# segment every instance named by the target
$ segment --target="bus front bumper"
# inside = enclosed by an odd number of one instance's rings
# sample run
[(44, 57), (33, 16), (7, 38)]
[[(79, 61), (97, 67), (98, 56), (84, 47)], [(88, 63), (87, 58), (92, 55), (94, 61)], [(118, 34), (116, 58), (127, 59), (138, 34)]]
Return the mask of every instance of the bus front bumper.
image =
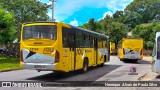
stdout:
[(51, 71), (55, 70), (56, 63), (54, 64), (40, 63), (22, 63), (22, 69), (29, 69), (36, 70), (47, 71)]

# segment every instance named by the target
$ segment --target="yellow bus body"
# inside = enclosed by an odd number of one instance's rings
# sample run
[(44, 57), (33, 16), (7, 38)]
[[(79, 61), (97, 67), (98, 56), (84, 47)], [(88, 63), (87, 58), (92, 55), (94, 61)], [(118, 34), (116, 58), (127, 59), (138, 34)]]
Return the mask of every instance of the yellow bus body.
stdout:
[[(60, 71), (67, 72), (81, 69), (83, 68), (84, 60), (87, 60), (88, 66), (88, 67), (93, 66), (104, 64), (104, 62), (108, 62), (109, 61), (108, 56), (109, 58), (108, 49), (108, 39), (109, 38), (104, 35), (90, 31), (84, 30), (61, 22), (37, 22), (33, 23), (30, 23), (22, 24), (21, 36), (20, 43), (20, 50), (21, 54), (20, 63), (20, 67), (23, 69), (32, 69), (40, 71)], [(44, 29), (44, 27), (49, 30), (51, 28), (55, 30), (57, 30), (52, 34), (51, 35), (52, 29), (49, 33), (48, 31)], [(51, 38), (56, 37), (56, 39), (54, 40), (44, 38), (38, 38), (40, 37), (45, 37), (43, 36)], [(29, 36), (33, 36), (31, 34), (35, 35), (37, 38), (29, 38)], [(35, 29), (36, 29), (36, 27), (39, 32), (38, 33), (34, 33), (37, 32)], [(33, 29), (36, 32), (32, 32)], [(81, 39), (84, 38), (84, 40)]]
[(110, 54), (116, 54), (116, 52), (115, 43), (111, 42), (110, 43)]
[(143, 39), (139, 38), (141, 39), (135, 39), (123, 38), (118, 44), (118, 56), (120, 59), (121, 60), (128, 59), (132, 59), (139, 60), (143, 59)]

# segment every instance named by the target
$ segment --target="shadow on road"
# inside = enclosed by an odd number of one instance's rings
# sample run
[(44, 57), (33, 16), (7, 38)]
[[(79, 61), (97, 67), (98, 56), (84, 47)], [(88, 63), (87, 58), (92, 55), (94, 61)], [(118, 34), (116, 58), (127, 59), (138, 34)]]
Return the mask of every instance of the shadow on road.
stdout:
[(134, 60), (127, 60), (123, 61), (124, 63), (135, 64), (150, 64), (150, 62), (149, 61), (141, 60), (136, 61)]
[(42, 81), (50, 82), (61, 81), (94, 81), (105, 75), (114, 70), (120, 67), (122, 65), (105, 65), (102, 67), (91, 67), (88, 72), (84, 73), (85, 74), (80, 74), (79, 71), (77, 71), (66, 73), (51, 73), (43, 75), (30, 78), (25, 79), (27, 80)]

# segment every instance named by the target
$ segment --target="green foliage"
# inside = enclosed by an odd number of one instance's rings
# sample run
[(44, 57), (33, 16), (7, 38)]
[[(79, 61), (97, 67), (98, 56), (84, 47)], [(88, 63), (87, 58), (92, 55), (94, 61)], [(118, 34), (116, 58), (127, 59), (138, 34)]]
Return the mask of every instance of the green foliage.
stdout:
[(88, 23), (88, 28), (89, 30), (96, 31), (96, 23), (94, 19), (95, 18), (91, 18)]
[(12, 70), (19, 69), (20, 65), (19, 67), (19, 58), (7, 58), (0, 56), (0, 73), (1, 71)]
[(116, 22), (112, 22), (111, 27), (112, 28), (108, 30), (107, 34), (109, 37), (111, 42), (115, 42), (117, 44), (122, 38), (127, 37), (127, 30), (126, 26), (122, 23)]
[(142, 17), (139, 13), (133, 12), (129, 12), (125, 13), (125, 16), (123, 20), (124, 24), (126, 24), (128, 26), (129, 30), (129, 31), (137, 25), (139, 25), (141, 23), (141, 19)]
[(148, 23), (153, 21), (154, 20), (159, 21), (160, 19), (160, 15), (159, 17), (160, 13), (160, 0), (135, 0), (125, 8), (125, 11), (130, 12), (135, 12), (141, 15), (142, 15), (141, 22), (142, 23)]
[(87, 22), (86, 24), (81, 25), (83, 26), (78, 26), (85, 29), (89, 29), (88, 24)]
[(149, 24), (142, 24), (135, 27), (136, 28), (132, 30), (132, 33), (133, 37), (138, 38), (143, 38), (144, 40), (144, 44), (145, 48), (153, 48), (154, 42), (154, 40), (156, 32), (160, 31), (160, 23), (154, 23), (156, 22)]
[[(97, 22), (96, 23), (96, 32), (99, 32), (108, 35), (111, 41), (115, 43), (119, 42), (122, 38), (127, 36), (128, 31), (130, 31), (132, 32), (132, 36), (130, 37), (137, 38), (143, 38), (144, 40), (144, 44), (145, 48), (152, 48), (154, 43), (154, 40), (156, 32), (160, 31), (160, 24), (159, 26), (160, 18), (160, 0), (133, 0), (133, 2), (126, 7), (124, 11), (116, 11), (113, 15), (113, 17), (109, 16), (111, 15), (105, 15), (107, 16), (103, 19)], [(84, 28), (89, 29), (89, 25), (87, 22), (86, 24), (82, 25), (83, 27), (81, 28)], [(93, 19), (92, 24), (93, 27), (93, 21), (95, 22)], [(152, 24), (148, 24), (151, 23), (152, 21)], [(91, 28), (94, 29), (94, 27)], [(90, 20), (92, 20), (91, 18)]]
[(37, 21), (41, 21), (48, 20), (47, 12), (48, 6), (47, 4), (44, 4), (36, 0), (0, 0), (0, 3), (2, 7), (7, 9), (7, 11), (12, 12), (10, 11), (14, 12), (16, 21), (16, 24), (20, 25), (21, 23), (28, 22)]
[(107, 34), (107, 31), (111, 29), (111, 24), (112, 26), (113, 19), (110, 15), (106, 15), (104, 19), (103, 19), (98, 22), (101, 26), (101, 28), (97, 28), (98, 32), (100, 32), (104, 34)]
[(123, 11), (116, 11), (113, 15), (114, 20), (115, 22), (119, 22), (123, 23), (124, 21), (125, 15)]
[(89, 22), (79, 27), (81, 27), (87, 29), (88, 29), (101, 33), (108, 35), (111, 42), (118, 43), (122, 38), (127, 36), (127, 28), (125, 24), (118, 22), (113, 22), (114, 20), (114, 18), (110, 17), (112, 16), (106, 15), (107, 16), (103, 19), (97, 22), (96, 23), (92, 17), (89, 21)]
[(47, 14), (48, 5), (41, 2), (37, 0), (0, 0), (0, 6), (1, 6), (7, 10), (9, 12), (14, 12), (15, 23), (14, 23), (17, 29), (16, 38), (18, 38), (18, 40), (20, 36), (20, 32), (21, 24), (26, 22), (41, 21), (45, 21), (49, 19), (49, 18)]
[(0, 9), (0, 43), (4, 45), (6, 45), (11, 42), (13, 42), (13, 41), (15, 37), (14, 36), (16, 32), (16, 27), (14, 25), (15, 21), (13, 13), (10, 13), (5, 10), (1, 8)]

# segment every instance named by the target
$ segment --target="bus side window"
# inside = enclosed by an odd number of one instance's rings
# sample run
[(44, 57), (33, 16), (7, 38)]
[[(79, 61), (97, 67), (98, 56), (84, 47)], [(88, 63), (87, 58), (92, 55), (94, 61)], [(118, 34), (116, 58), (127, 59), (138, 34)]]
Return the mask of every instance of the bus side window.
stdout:
[[(109, 41), (107, 40), (109, 39), (105, 40), (105, 48), (108, 48), (109, 44), (108, 46)], [(108, 42), (108, 43), (107, 43), (107, 42)]]
[(78, 31), (76, 33), (76, 47), (78, 48), (82, 47), (82, 43), (83, 45), (82, 40), (82, 32)]
[(89, 47), (93, 47), (93, 39), (91, 35), (89, 35)]
[(68, 30), (67, 29), (69, 28), (63, 27), (62, 30), (62, 36), (63, 40), (62, 38), (63, 46), (64, 47), (66, 48), (69, 47), (69, 40), (67, 32), (68, 34)]
[(90, 47), (89, 35), (86, 33), (85, 35), (84, 46), (88, 48), (89, 47)]

